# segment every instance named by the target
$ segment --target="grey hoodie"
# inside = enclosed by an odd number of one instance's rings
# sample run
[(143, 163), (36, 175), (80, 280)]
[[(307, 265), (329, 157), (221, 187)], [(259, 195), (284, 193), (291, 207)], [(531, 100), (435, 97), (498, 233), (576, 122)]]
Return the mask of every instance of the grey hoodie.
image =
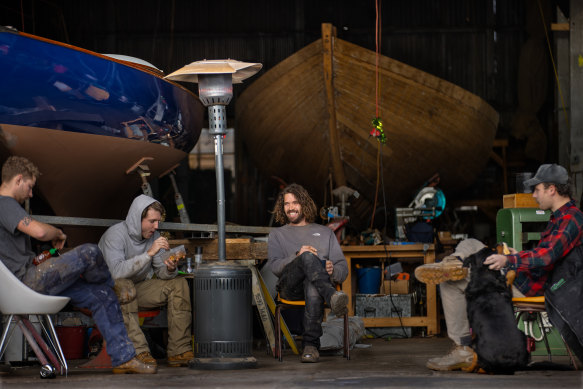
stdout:
[(177, 270), (170, 274), (161, 258), (162, 253), (167, 250), (161, 250), (151, 258), (146, 252), (161, 235), (157, 232), (149, 239), (142, 238), (141, 221), (141, 216), (144, 209), (157, 200), (145, 195), (140, 195), (132, 202), (125, 221), (116, 224), (110, 227), (101, 238), (98, 245), (103, 254), (105, 260), (114, 279), (125, 278), (138, 282), (151, 278), (155, 272), (157, 278), (164, 279), (174, 278), (177, 274)]

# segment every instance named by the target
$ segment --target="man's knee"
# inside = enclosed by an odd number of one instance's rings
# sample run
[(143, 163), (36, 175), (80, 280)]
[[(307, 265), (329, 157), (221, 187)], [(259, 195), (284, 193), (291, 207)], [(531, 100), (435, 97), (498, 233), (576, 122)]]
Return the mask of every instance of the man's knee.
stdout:
[(307, 251), (303, 253), (298, 257), (304, 269), (309, 265), (315, 263), (319, 265), (321, 264), (319, 257), (318, 257), (312, 253)]
[(84, 261), (92, 263), (99, 265), (105, 264), (103, 256), (99, 248), (96, 244), (87, 243), (76, 247), (75, 249), (77, 252), (79, 257)]

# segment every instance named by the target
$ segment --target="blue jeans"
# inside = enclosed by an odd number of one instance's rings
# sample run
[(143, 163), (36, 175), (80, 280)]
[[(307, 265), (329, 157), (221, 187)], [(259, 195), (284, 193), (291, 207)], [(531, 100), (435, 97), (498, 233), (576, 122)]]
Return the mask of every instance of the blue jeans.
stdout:
[(330, 304), (330, 299), (332, 295), (336, 291), (331, 281), (329, 276), (318, 257), (309, 252), (305, 252), (285, 266), (277, 285), (277, 289), (282, 298), (289, 300), (305, 300), (305, 306), (303, 322), (304, 331), (302, 335), (302, 342), (303, 346), (309, 345), (319, 348), (320, 344), (319, 338), (322, 336), (322, 322), (324, 310), (324, 303)]
[(76, 307), (89, 309), (96, 324), (103, 336), (107, 344), (107, 351), (112, 361), (112, 366), (118, 366), (135, 357), (135, 351), (132, 343), (128, 338), (117, 296), (112, 289), (114, 282), (100, 250), (95, 244), (85, 244), (75, 248), (60, 256), (51, 258), (37, 266), (29, 267), (22, 280), (30, 288), (42, 294), (71, 297), (71, 303)]

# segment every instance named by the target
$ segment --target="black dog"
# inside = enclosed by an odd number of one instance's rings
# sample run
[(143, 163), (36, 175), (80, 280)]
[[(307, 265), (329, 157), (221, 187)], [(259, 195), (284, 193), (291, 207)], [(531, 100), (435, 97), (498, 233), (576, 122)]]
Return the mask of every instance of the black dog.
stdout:
[(495, 249), (485, 248), (465, 259), (464, 266), (470, 266), (471, 272), (470, 281), (465, 291), (468, 316), (473, 338), (472, 346), (478, 357), (478, 366), (488, 373), (511, 374), (526, 367), (529, 357), (524, 333), (518, 329), (512, 306), (512, 298), (511, 287), (506, 284), (506, 277), (499, 271), (490, 270), (487, 265), (483, 265), (484, 260), (490, 255), (496, 253)]

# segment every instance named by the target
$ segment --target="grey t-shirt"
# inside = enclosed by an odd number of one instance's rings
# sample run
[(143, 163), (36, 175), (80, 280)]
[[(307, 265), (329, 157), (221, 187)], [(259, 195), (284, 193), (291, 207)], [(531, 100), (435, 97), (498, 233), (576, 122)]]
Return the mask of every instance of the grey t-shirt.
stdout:
[(280, 277), (284, 267), (294, 259), (302, 246), (308, 245), (316, 247), (319, 259), (327, 259), (333, 262), (334, 270), (331, 276), (332, 281), (339, 283), (343, 282), (346, 278), (348, 274), (348, 270), (347, 263), (336, 237), (331, 229), (325, 226), (313, 223), (302, 226), (297, 226), (288, 224), (281, 227), (272, 229), (268, 238), (268, 265), (276, 276)]
[(31, 247), (30, 237), (17, 229), (19, 222), (29, 215), (14, 198), (5, 196), (0, 196), (0, 259), (20, 280), (24, 276), (27, 267), (32, 265), (31, 260), (35, 255)]

